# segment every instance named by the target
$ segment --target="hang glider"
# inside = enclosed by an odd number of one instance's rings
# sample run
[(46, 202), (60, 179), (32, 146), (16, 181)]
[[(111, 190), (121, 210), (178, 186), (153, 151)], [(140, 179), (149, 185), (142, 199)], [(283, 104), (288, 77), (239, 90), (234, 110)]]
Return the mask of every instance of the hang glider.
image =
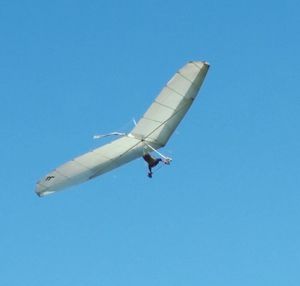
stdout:
[(192, 61), (183, 66), (169, 81), (149, 108), (133, 129), (128, 134), (117, 132), (113, 132), (107, 135), (99, 135), (94, 138), (101, 138), (110, 135), (116, 135), (121, 137), (112, 142), (84, 154), (58, 167), (37, 182), (35, 193), (40, 196), (44, 196), (61, 190), (67, 187), (84, 182), (110, 171), (135, 159), (142, 157), (146, 154), (155, 151), (170, 163), (171, 159), (165, 157), (157, 151), (161, 147), (165, 146), (174, 131), (190, 107), (195, 99), (207, 73), (209, 66), (207, 62)]

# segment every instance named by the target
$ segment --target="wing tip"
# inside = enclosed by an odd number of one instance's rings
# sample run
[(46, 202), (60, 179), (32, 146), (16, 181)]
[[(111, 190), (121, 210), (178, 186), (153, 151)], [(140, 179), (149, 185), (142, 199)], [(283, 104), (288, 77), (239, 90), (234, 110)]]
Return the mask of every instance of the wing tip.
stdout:
[(201, 66), (203, 65), (207, 67), (208, 69), (210, 67), (210, 63), (207, 61), (189, 61), (189, 63), (192, 63), (200, 67)]
[(44, 186), (44, 185), (39, 182), (37, 182), (35, 190), (36, 195), (39, 197), (43, 197), (54, 192), (55, 191), (49, 191), (49, 188)]

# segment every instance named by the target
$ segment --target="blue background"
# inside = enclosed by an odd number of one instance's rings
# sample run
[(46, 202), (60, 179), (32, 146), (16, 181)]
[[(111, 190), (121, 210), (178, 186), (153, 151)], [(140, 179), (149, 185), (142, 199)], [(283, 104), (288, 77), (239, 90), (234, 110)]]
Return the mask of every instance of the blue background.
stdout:
[[(0, 5), (0, 90), (1, 164), (0, 197), (0, 285), (9, 285), (239, 285), (300, 285), (300, 254), (299, 133), (300, 113), (299, 84), (300, 64), (299, 1), (219, 1), (213, 0), (195, 1), (66, 1), (25, 1), (1, 0)], [(40, 200), (34, 193), (35, 182), (56, 166), (80, 154), (97, 147), (101, 142), (91, 140), (94, 134), (115, 131), (128, 131), (133, 127), (132, 118), (139, 119), (174, 72), (189, 60), (206, 60), (212, 64), (197, 100), (163, 151), (174, 159), (172, 166), (160, 168), (149, 181), (144, 162), (140, 159), (94, 180)]]

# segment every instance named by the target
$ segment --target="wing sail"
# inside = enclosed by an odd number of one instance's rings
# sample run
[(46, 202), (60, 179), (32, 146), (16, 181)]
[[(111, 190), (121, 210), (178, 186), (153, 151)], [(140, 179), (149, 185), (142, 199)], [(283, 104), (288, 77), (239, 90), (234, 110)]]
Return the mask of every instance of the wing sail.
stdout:
[(198, 92), (201, 86), (209, 67), (209, 64), (205, 62), (189, 62), (174, 75), (161, 92), (131, 132), (131, 134), (137, 138), (143, 139), (154, 143), (157, 148), (164, 146), (190, 107)]
[(140, 140), (130, 137), (123, 137), (110, 143), (100, 147), (90, 152), (84, 154), (60, 166), (48, 174), (39, 181), (38, 182), (36, 188), (36, 193), (40, 196), (44, 196), (63, 189), (70, 186), (78, 184), (105, 173), (143, 155), (144, 146)]

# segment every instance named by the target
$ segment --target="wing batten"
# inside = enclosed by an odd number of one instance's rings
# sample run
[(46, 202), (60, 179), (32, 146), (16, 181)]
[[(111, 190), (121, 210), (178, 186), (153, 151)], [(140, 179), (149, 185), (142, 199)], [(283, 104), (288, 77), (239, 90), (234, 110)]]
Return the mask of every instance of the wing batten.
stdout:
[(156, 100), (154, 102), (159, 105), (165, 108), (169, 109), (173, 111), (174, 111), (177, 110), (172, 107), (164, 104)]

